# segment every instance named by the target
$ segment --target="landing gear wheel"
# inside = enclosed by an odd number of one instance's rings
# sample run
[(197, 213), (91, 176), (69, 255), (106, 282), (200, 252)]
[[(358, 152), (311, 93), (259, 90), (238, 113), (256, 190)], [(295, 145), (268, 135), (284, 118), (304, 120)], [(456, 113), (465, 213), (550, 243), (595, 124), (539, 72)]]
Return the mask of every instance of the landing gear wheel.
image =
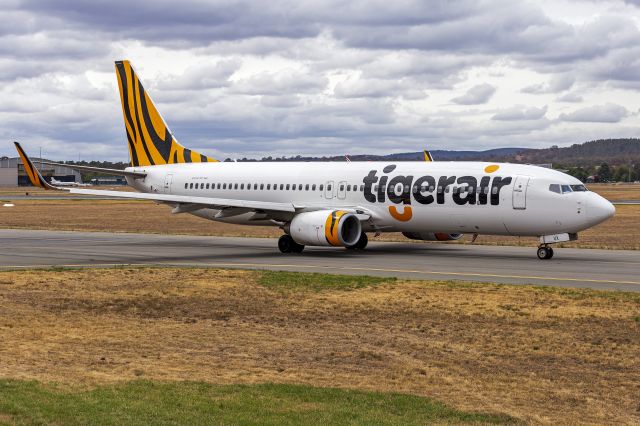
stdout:
[(355, 245), (355, 248), (360, 250), (364, 250), (366, 247), (368, 243), (368, 238), (366, 234), (367, 233), (362, 232), (360, 237), (358, 241)]
[(285, 234), (280, 237), (278, 241), (278, 246), (279, 250), (283, 253), (301, 253), (304, 249), (305, 246), (300, 244), (296, 243), (290, 235)]
[(538, 248), (537, 253), (538, 258), (542, 260), (550, 259), (553, 257), (554, 253), (553, 249), (549, 247), (545, 246), (542, 246)]
[(291, 253), (294, 242), (292, 238), (288, 235), (283, 235), (279, 238), (278, 242), (278, 246), (279, 250), (283, 253)]
[(351, 250), (364, 250), (366, 247), (368, 243), (368, 238), (366, 234), (367, 233), (362, 232), (359, 239), (358, 240), (354, 245), (350, 246), (346, 246), (346, 249)]

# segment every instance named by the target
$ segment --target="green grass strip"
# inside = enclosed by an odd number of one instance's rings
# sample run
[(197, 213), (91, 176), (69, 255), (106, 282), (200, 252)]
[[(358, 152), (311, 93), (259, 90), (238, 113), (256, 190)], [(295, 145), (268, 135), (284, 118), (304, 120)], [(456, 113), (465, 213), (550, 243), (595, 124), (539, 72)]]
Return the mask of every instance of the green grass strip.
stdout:
[(401, 394), (371, 392), (281, 384), (241, 385), (215, 385), (197, 382), (182, 382), (166, 383), (139, 381), (81, 391), (62, 389), (34, 382), (0, 380), (0, 423), (10, 424), (121, 425), (152, 424), (156, 425), (185, 424), (293, 425), (300, 424), (396, 425), (421, 425), (429, 423), (506, 424), (515, 422), (506, 416), (462, 412), (425, 398)]
[(257, 282), (266, 287), (278, 290), (309, 290), (318, 292), (328, 290), (352, 290), (396, 281), (395, 277), (384, 277), (349, 275), (340, 275), (317, 273), (308, 273), (277, 271), (260, 271)]

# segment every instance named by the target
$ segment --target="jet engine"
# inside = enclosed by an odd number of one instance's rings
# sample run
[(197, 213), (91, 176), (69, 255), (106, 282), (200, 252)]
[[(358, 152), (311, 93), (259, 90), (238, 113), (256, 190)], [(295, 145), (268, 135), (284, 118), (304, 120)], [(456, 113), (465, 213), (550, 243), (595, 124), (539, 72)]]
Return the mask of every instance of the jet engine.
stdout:
[(285, 230), (288, 232), (295, 242), (302, 245), (321, 246), (352, 246), (356, 244), (360, 237), (362, 229), (360, 221), (355, 214), (340, 210), (321, 210), (319, 211), (307, 212), (296, 215)]
[(402, 234), (406, 237), (410, 239), (416, 240), (433, 241), (445, 241), (458, 240), (464, 235), (460, 233), (446, 233), (434, 232), (436, 233), (428, 232), (403, 232)]

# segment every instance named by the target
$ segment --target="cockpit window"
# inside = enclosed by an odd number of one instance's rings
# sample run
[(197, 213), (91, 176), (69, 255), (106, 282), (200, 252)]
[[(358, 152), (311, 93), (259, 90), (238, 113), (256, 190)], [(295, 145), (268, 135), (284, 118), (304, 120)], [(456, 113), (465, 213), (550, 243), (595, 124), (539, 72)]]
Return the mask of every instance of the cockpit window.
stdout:
[(573, 192), (572, 191), (570, 185), (561, 185), (563, 195), (565, 193)]
[(559, 184), (550, 184), (549, 186), (549, 190), (556, 193), (561, 194), (562, 192)]
[(588, 191), (586, 187), (584, 185), (578, 184), (580, 185), (570, 185), (572, 190), (575, 192), (584, 192)]

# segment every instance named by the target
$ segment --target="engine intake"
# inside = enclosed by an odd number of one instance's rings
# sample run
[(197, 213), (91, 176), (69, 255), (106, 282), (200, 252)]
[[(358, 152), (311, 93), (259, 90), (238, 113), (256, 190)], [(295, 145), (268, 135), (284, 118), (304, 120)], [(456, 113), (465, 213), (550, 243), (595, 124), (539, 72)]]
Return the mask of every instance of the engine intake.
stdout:
[(362, 230), (360, 220), (352, 213), (340, 210), (321, 210), (319, 211), (307, 212), (296, 215), (290, 223), (287, 230), (296, 243), (304, 245), (319, 246), (351, 246), (356, 244), (360, 237)]
[(446, 241), (457, 240), (461, 238), (464, 234), (458, 233), (422, 232), (403, 232), (402, 234), (406, 237), (410, 239), (416, 240), (431, 241)]

